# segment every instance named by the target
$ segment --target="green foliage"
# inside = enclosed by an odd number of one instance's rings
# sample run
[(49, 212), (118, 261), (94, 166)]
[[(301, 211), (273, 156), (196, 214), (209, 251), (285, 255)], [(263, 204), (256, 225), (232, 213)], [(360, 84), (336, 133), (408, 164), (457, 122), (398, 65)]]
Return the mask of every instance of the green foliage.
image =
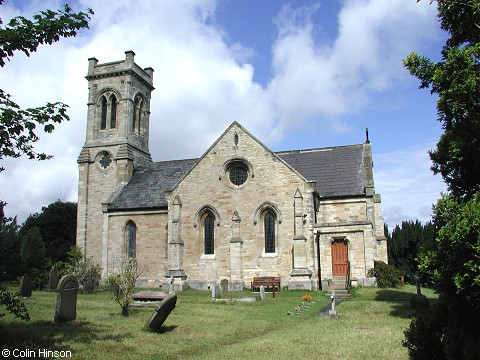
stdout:
[[(0, 289), (0, 305), (4, 305), (7, 310), (16, 317), (26, 321), (30, 321), (30, 317), (28, 311), (25, 306), (23, 302), (19, 299), (12, 293), (6, 290)], [(0, 318), (6, 315), (4, 313), (0, 313)]]
[[(404, 277), (408, 283), (415, 284), (414, 274), (418, 269), (418, 265), (417, 256), (424, 250), (432, 246), (435, 238), (435, 226), (430, 222), (423, 224), (418, 221), (403, 221), (400, 227), (397, 225), (392, 231), (391, 238), (388, 242), (388, 263), (396, 267)], [(428, 283), (426, 276), (423, 283)]]
[[(73, 13), (69, 5), (64, 5), (63, 10), (54, 11), (50, 10), (41, 11), (30, 20), (20, 16), (9, 20), (5, 26), (0, 18), (0, 66), (4, 67), (16, 51), (21, 51), (28, 56), (43, 44), (51, 44), (58, 41), (62, 38), (76, 36), (78, 30), (88, 28), (88, 21), (93, 12), (90, 8), (85, 12)], [(0, 89), (0, 160), (4, 157), (18, 157), (24, 154), (31, 159), (45, 160), (52, 156), (44, 153), (37, 153), (32, 145), (39, 140), (36, 130), (37, 126), (42, 126), (44, 132), (49, 133), (53, 131), (56, 124), (70, 119), (66, 113), (67, 105), (59, 102), (49, 103), (41, 107), (22, 109), (12, 100), (12, 96)], [(0, 166), (0, 171), (4, 170)]]
[(24, 266), (27, 271), (31, 271), (32, 269), (41, 267), (45, 258), (46, 252), (44, 243), (38, 229), (39, 228), (32, 228), (23, 236), (21, 246), (20, 253), (22, 260)]
[(434, 359), (445, 359), (442, 349), (442, 329), (445, 324), (445, 314), (440, 305), (435, 304), (430, 309), (413, 320), (407, 330), (405, 330), (405, 338), (403, 345), (408, 349), (409, 355), (411, 360)]
[(480, 45), (477, 41), (480, 37), (480, 15), (478, 11), (480, 7), (480, 0), (474, 0), (459, 2), (454, 2), (446, 0), (437, 1), (442, 28), (450, 32), (451, 36), (442, 52), (442, 61), (434, 62), (423, 56), (413, 53), (404, 60), (404, 64), (413, 76), (417, 77), (420, 81), (420, 88), (430, 89), (431, 93), (438, 95), (437, 108), (438, 119), (441, 123), (445, 131), (435, 149), (429, 152), (433, 163), (432, 169), (436, 174), (440, 173), (451, 191), (458, 197), (471, 197), (477, 189), (480, 173), (480, 107), (480, 101), (478, 95), (480, 91)]
[(437, 203), (434, 209), (434, 223), (439, 229), (435, 242), (435, 246), (421, 256), (419, 268), (431, 277), (433, 289), (439, 294), (439, 303), (432, 308), (425, 314), (420, 316), (411, 323), (410, 328), (405, 332), (406, 338), (405, 345), (408, 349), (412, 359), (419, 359), (431, 356), (431, 346), (436, 346), (435, 351), (441, 354), (436, 358), (443, 359), (478, 359), (480, 354), (480, 330), (478, 326), (480, 317), (480, 193), (473, 196), (469, 201), (461, 201), (452, 195), (444, 195)]
[(466, 306), (473, 311), (480, 312), (480, 192), (467, 202), (460, 202), (450, 195), (444, 195), (438, 202), (434, 210), (434, 221), (439, 228), (435, 249), (428, 252), (421, 257), (420, 269), (431, 276), (433, 280), (433, 288), (449, 303), (463, 308)]
[(59, 200), (46, 206), (42, 208), (41, 212), (29, 216), (22, 226), (19, 233), (21, 236), (27, 233), (30, 229), (34, 227), (38, 229), (45, 243), (46, 255), (52, 262), (65, 261), (67, 257), (67, 253), (71, 247), (75, 245), (76, 241), (76, 224), (77, 204), (72, 202), (63, 202)]
[(444, 132), (430, 156), (433, 162), (432, 170), (442, 175), (451, 193), (442, 197), (435, 207), (433, 220), (438, 232), (434, 244), (426, 249), (419, 259), (419, 267), (432, 281), (432, 287), (439, 295), (439, 303), (413, 321), (407, 331), (405, 344), (412, 359), (434, 358), (445, 359), (480, 359), (480, 329), (477, 325), (480, 321), (480, 203), (480, 97), (480, 0), (453, 1), (439, 0), (436, 3), (442, 28), (448, 32), (450, 36), (442, 50), (442, 61), (434, 62), (413, 52), (404, 62), (410, 73), (420, 79), (420, 88), (425, 88), (438, 95), (437, 108), (438, 119), (442, 124)]
[(4, 214), (4, 209), (5, 203), (0, 200), (0, 247), (3, 251), (0, 251), (0, 281), (5, 280), (13, 280), (21, 275), (21, 267), (18, 266), (21, 262), (20, 253), (20, 239), (18, 235), (18, 228), (16, 218), (6, 218)]
[(61, 37), (67, 38), (76, 36), (78, 30), (88, 28), (88, 21), (93, 13), (92, 9), (88, 9), (86, 14), (82, 12), (76, 13), (72, 13), (72, 9), (66, 4), (62, 10), (53, 11), (49, 10), (41, 11), (40, 13), (33, 16), (34, 21), (25, 18), (21, 16), (16, 17), (10, 20), (5, 27), (0, 28), (0, 36), (3, 40), (0, 44), (0, 67), (5, 66), (5, 60), (9, 60), (13, 56), (15, 51), (22, 51), (28, 56), (37, 50), (38, 46), (44, 44), (51, 44), (60, 40)]
[(374, 268), (369, 270), (367, 276), (372, 277), (376, 277), (378, 287), (383, 288), (394, 288), (402, 285), (401, 277), (401, 273), (393, 266), (382, 261), (374, 261)]
[(137, 280), (141, 275), (143, 271), (139, 266), (136, 258), (130, 257), (126, 257), (121, 260), (120, 264), (117, 264), (118, 272), (109, 276), (109, 285), (114, 289), (114, 299), (120, 306), (122, 310), (121, 314), (124, 316), (129, 316), (130, 312), (130, 305), (132, 300), (130, 296)]
[(64, 273), (75, 276), (78, 280), (80, 284), (84, 285), (88, 281), (94, 282), (96, 278), (97, 274), (99, 274), (102, 269), (100, 265), (94, 262), (93, 258), (88, 258), (84, 257), (81, 249), (77, 246), (72, 246), (67, 255), (67, 259), (64, 265)]

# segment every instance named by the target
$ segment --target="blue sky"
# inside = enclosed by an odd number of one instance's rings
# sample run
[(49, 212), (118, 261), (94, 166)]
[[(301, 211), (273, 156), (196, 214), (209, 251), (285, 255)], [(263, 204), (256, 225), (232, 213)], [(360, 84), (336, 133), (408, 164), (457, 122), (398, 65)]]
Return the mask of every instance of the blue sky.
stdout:
[[(156, 161), (200, 156), (232, 121), (238, 121), (274, 151), (355, 144), (365, 142), (365, 128), (369, 128), (373, 151), (376, 191), (382, 195), (383, 216), (390, 227), (404, 220), (429, 220), (432, 206), (445, 188), (441, 178), (432, 174), (427, 151), (435, 147), (442, 130), (436, 119), (435, 98), (427, 91), (418, 89), (419, 82), (402, 67), (402, 60), (413, 50), (437, 60), (446, 35), (439, 29), (435, 6), (428, 1), (404, 0), (326, 0), (320, 1), (240, 0), (106, 0), (101, 2), (84, 0), (72, 3), (75, 10), (94, 9), (90, 30), (81, 32), (76, 38), (62, 40), (52, 46), (43, 46), (29, 58), (18, 52), (1, 72), (1, 88), (15, 96), (14, 100), (23, 106), (38, 106), (48, 101), (61, 101), (69, 104), (70, 122), (58, 126), (53, 135), (42, 135), (37, 149), (54, 154), (54, 159), (44, 163), (20, 159), (4, 159), (1, 164), (7, 169), (0, 174), (0, 198), (8, 202), (6, 213), (10, 216), (18, 215), (20, 224), (30, 214), (58, 199), (76, 201), (78, 173), (76, 159), (85, 140), (87, 89), (86, 75), (89, 57), (96, 57), (100, 63), (123, 59), (126, 49), (136, 52), (135, 60), (141, 67), (153, 67), (155, 90), (152, 95), (150, 141), (152, 157)], [(0, 7), (3, 20), (19, 15), (29, 17), (43, 8), (59, 8), (61, 1), (7, 1)]]

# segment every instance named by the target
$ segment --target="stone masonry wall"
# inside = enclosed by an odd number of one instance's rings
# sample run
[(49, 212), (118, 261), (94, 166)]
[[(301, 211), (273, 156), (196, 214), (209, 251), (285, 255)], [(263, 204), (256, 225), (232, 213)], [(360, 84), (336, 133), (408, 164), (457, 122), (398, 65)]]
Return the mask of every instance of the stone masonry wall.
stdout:
[(110, 213), (108, 217), (108, 263), (103, 265), (108, 269), (108, 274), (113, 273), (126, 254), (126, 242), (125, 229), (128, 222), (133, 221), (137, 227), (136, 240), (136, 252), (139, 265), (142, 271), (141, 277), (139, 280), (140, 285), (151, 287), (156, 287), (160, 286), (162, 280), (168, 272), (168, 262), (167, 229), (168, 215), (166, 211), (142, 211), (129, 213)]
[[(212, 147), (193, 170), (189, 173), (172, 193), (172, 198), (178, 195), (182, 202), (180, 221), (180, 236), (184, 243), (183, 267), (189, 280), (193, 282), (197, 281), (201, 286), (218, 281), (223, 278), (232, 279), (232, 261), (241, 261), (242, 267), (241, 277), (247, 287), (255, 275), (272, 275), (281, 276), (282, 286), (286, 285), (292, 270), (292, 249), (294, 233), (294, 212), (293, 205), (296, 189), (305, 192), (305, 181), (263, 146), (237, 126), (233, 126)], [(273, 203), (281, 212), (277, 215), (276, 238), (276, 250), (274, 254), (265, 253), (264, 244), (264, 227), (262, 213), (255, 224), (255, 213), (266, 202)], [(215, 255), (204, 255), (203, 224), (201, 216), (195, 224), (197, 213), (206, 205), (211, 205), (218, 213), (215, 228)], [(237, 187), (230, 183), (224, 166), (229, 160), (244, 157), (250, 164), (252, 169), (245, 184)], [(240, 244), (230, 242), (234, 237), (232, 220), (235, 210), (240, 218), (239, 229)], [(238, 245), (241, 249), (241, 259), (231, 258), (231, 251), (238, 251)], [(313, 216), (309, 215), (308, 221), (312, 221)], [(235, 135), (239, 141), (235, 146)], [(311, 236), (307, 241), (313, 241)], [(313, 254), (308, 254), (309, 259)]]

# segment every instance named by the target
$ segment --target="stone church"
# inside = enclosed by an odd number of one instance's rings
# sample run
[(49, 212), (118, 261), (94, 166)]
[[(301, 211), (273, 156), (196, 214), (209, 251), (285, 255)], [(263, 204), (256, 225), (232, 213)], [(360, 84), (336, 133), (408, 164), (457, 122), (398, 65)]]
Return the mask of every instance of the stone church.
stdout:
[(362, 286), (368, 284), (367, 273), (374, 265), (374, 260), (387, 261), (387, 248), (379, 194), (375, 194), (371, 145), (368, 140), (362, 144), (324, 148), (273, 152), (239, 123), (233, 122), (203, 154), (200, 158), (153, 162), (149, 150), (149, 130), (151, 93), (153, 89), (153, 68), (142, 68), (134, 62), (134, 53), (127, 50), (125, 60), (99, 64), (97, 59), (90, 57), (87, 77), (89, 90), (86, 141), (77, 160), (79, 169), (77, 243), (87, 257), (91, 257), (102, 266), (102, 281), (117, 270), (121, 259), (136, 257), (143, 271), (137, 286), (156, 287), (173, 283), (176, 291), (188, 288), (204, 290), (226, 278), (232, 291), (248, 287), (255, 276), (279, 276), (282, 288), (295, 289), (319, 289), (334, 278), (343, 277), (354, 285)]

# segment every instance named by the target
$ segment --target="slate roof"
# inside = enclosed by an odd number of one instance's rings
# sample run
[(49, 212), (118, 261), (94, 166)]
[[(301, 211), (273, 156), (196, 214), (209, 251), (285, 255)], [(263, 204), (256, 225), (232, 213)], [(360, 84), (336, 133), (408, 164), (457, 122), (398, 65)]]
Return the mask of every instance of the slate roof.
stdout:
[(195, 165), (198, 159), (188, 159), (186, 160), (181, 160), (157, 162), (137, 167), (134, 172), (130, 181), (119, 193), (108, 207), (111, 211), (131, 209), (155, 209), (167, 207), (167, 201), (164, 194), (166, 190), (172, 189), (177, 182)]
[(364, 194), (364, 177), (363, 154), (363, 145), (344, 146), (319, 149), (289, 151), (275, 153), (308, 180), (316, 180), (316, 189), (320, 196), (327, 197), (357, 196)]
[[(327, 197), (360, 196), (364, 194), (363, 145), (344, 146), (318, 149), (277, 152), (278, 156), (308, 180), (316, 180), (316, 189), (320, 196)], [(199, 159), (181, 160), (158, 162), (140, 166), (136, 168), (129, 183), (121, 190), (108, 207), (108, 211), (114, 211), (134, 209), (151, 209), (166, 208), (168, 204), (164, 192), (173, 188), (188, 172), (195, 165)]]

